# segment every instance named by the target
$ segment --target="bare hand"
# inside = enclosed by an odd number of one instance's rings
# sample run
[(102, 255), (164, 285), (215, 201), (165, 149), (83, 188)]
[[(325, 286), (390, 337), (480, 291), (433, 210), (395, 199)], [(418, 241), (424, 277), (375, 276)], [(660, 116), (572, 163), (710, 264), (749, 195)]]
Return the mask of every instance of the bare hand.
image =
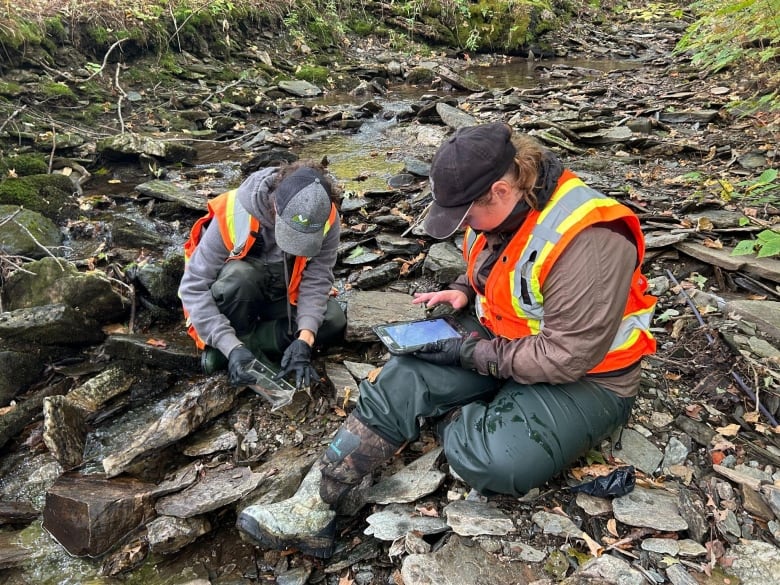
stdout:
[(442, 291), (421, 293), (415, 293), (415, 297), (412, 301), (413, 305), (423, 303), (429, 308), (441, 304), (449, 304), (453, 309), (458, 310), (464, 308), (468, 303), (468, 298), (465, 293), (457, 290), (447, 289)]

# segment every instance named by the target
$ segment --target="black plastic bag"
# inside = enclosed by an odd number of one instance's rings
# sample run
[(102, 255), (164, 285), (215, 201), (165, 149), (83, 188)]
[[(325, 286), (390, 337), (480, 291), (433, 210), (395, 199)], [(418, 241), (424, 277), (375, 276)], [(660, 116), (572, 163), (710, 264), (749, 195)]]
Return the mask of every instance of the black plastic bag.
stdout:
[(572, 492), (582, 492), (597, 497), (616, 497), (625, 495), (633, 491), (635, 484), (635, 470), (633, 466), (624, 466), (616, 469), (609, 474), (570, 488)]

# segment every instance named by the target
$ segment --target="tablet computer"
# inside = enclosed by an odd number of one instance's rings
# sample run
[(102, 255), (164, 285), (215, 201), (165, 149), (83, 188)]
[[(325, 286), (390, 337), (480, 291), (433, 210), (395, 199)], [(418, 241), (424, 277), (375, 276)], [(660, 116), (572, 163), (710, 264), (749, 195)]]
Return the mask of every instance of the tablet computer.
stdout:
[(391, 353), (396, 354), (410, 353), (418, 350), (427, 343), (445, 339), (466, 336), (466, 331), (455, 318), (449, 315), (420, 320), (392, 323), (375, 326), (373, 330)]

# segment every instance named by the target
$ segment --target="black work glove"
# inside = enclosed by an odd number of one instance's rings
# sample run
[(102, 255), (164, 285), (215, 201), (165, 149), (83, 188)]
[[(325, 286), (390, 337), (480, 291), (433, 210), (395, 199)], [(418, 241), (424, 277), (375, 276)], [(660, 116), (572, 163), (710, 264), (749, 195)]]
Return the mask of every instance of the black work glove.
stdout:
[(228, 357), (228, 367), (230, 383), (235, 386), (246, 386), (256, 383), (256, 378), (246, 370), (256, 358), (252, 352), (242, 344), (232, 349)]
[(473, 356), (475, 347), (480, 338), (477, 333), (473, 332), (465, 337), (452, 338), (429, 343), (424, 345), (421, 349), (413, 353), (414, 356), (434, 364), (445, 366), (460, 366), (469, 369), (474, 369)]
[(444, 366), (461, 366), (460, 351), (465, 338), (459, 337), (454, 338), (439, 340), (425, 344), (421, 349), (413, 353), (415, 357), (434, 364)]
[(293, 372), (295, 373), (296, 388), (300, 389), (311, 385), (312, 379), (316, 381), (319, 379), (319, 375), (312, 365), (311, 360), (312, 348), (306, 342), (301, 339), (295, 339), (288, 347), (283, 354), (281, 362), (281, 370), (272, 378), (277, 381), (289, 374)]

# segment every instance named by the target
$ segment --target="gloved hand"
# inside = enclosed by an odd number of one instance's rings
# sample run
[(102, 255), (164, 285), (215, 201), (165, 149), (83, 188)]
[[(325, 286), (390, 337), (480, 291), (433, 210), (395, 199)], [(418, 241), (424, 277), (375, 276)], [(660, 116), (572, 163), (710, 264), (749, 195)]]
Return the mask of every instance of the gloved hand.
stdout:
[(319, 380), (319, 375), (311, 364), (311, 358), (312, 348), (303, 339), (295, 339), (287, 348), (282, 356), (281, 365), (281, 370), (272, 378), (277, 381), (281, 379), (290, 373), (295, 372), (295, 384), (298, 389), (310, 386), (312, 380)]
[(246, 370), (255, 359), (254, 354), (244, 345), (242, 344), (232, 349), (228, 357), (228, 367), (230, 383), (235, 386), (247, 386), (255, 383), (257, 379)]
[(439, 340), (425, 344), (421, 349), (411, 355), (423, 360), (437, 365), (446, 366), (461, 366), (460, 352), (465, 338), (459, 337), (454, 338)]
[(460, 366), (467, 369), (477, 369), (474, 360), (474, 352), (477, 344), (481, 339), (478, 333), (472, 332), (465, 337), (463, 337), (440, 340), (426, 344), (419, 350), (413, 353), (414, 356), (434, 364), (445, 366)]

